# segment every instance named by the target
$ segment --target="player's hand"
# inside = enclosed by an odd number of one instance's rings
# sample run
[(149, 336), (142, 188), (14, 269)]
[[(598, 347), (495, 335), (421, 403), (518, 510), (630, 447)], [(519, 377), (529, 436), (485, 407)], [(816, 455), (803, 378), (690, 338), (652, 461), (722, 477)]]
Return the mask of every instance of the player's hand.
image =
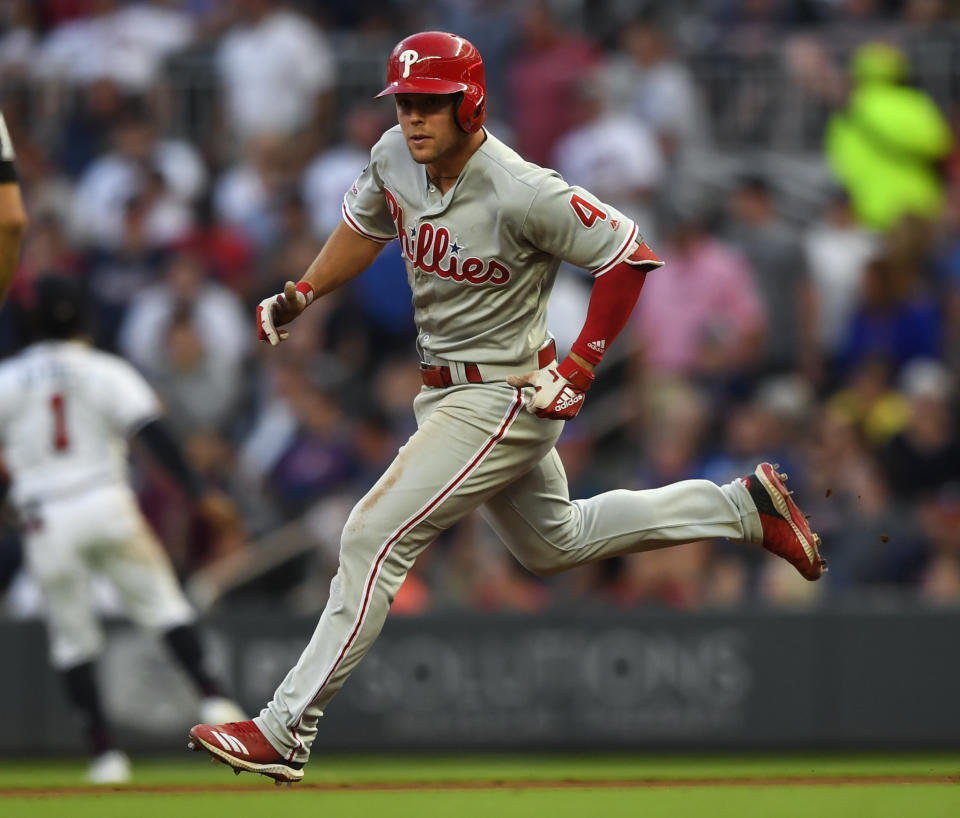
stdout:
[(522, 376), (507, 376), (507, 382), (514, 387), (534, 387), (534, 394), (527, 399), (525, 406), (527, 411), (542, 418), (568, 420), (576, 416), (583, 404), (585, 393), (594, 380), (594, 375), (568, 357), (560, 365), (555, 361), (546, 367)]
[(218, 490), (209, 490), (204, 493), (197, 503), (197, 511), (200, 515), (212, 528), (221, 533), (237, 532), (241, 529), (240, 517), (236, 506), (229, 496)]
[(274, 347), (289, 337), (289, 332), (277, 329), (278, 326), (291, 322), (313, 301), (313, 289), (305, 282), (295, 283), (291, 281), (286, 281), (283, 292), (265, 299), (257, 307), (258, 340), (267, 341)]

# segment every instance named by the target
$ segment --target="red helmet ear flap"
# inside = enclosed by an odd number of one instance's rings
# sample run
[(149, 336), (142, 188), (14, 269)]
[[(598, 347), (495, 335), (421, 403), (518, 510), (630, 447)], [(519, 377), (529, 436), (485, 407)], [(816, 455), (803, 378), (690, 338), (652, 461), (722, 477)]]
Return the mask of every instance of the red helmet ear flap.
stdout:
[(454, 107), (456, 121), (459, 128), (467, 133), (474, 133), (481, 128), (486, 118), (485, 107), (485, 96), (482, 92), (478, 94), (470, 94), (466, 92), (461, 92)]

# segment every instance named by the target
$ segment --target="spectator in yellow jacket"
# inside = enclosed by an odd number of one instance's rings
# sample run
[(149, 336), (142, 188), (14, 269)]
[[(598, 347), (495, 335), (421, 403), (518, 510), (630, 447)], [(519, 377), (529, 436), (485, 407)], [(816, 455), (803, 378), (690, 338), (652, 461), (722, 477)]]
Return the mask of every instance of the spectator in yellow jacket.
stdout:
[(923, 91), (906, 85), (907, 63), (904, 54), (892, 46), (880, 43), (867, 43), (854, 53), (851, 69), (853, 85), (846, 107), (831, 117), (826, 130), (826, 154), (831, 170), (849, 192), (856, 215), (865, 226), (884, 231), (906, 214), (936, 219), (944, 205), (944, 184), (938, 165), (950, 153), (952, 138), (948, 124), (932, 98)]

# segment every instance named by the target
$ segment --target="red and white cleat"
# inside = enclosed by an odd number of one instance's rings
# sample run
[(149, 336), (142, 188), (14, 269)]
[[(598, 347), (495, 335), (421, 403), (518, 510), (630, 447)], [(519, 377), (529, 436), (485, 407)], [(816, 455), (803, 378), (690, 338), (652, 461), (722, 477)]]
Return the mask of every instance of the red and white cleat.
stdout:
[(805, 579), (812, 581), (819, 579), (827, 569), (827, 562), (820, 555), (819, 550), (821, 543), (820, 537), (812, 531), (806, 517), (793, 500), (785, 485), (787, 475), (778, 473), (775, 465), (765, 462), (758, 465), (753, 475), (742, 478), (757, 507), (762, 527), (763, 547), (791, 563)]
[(216, 725), (206, 724), (195, 725), (189, 732), (188, 748), (197, 752), (205, 750), (215, 759), (231, 767), (236, 774), (246, 771), (263, 775), (273, 779), (277, 784), (298, 782), (303, 778), (303, 763), (287, 761), (273, 747), (253, 722), (249, 720)]

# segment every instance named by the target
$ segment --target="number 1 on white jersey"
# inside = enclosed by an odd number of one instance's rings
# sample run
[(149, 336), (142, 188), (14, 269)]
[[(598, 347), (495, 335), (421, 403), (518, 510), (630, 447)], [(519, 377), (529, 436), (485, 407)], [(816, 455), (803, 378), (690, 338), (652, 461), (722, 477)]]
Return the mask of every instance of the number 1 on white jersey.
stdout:
[(53, 446), (56, 451), (65, 451), (69, 448), (70, 442), (66, 422), (65, 399), (62, 393), (56, 393), (51, 396), (50, 404), (54, 420)]

